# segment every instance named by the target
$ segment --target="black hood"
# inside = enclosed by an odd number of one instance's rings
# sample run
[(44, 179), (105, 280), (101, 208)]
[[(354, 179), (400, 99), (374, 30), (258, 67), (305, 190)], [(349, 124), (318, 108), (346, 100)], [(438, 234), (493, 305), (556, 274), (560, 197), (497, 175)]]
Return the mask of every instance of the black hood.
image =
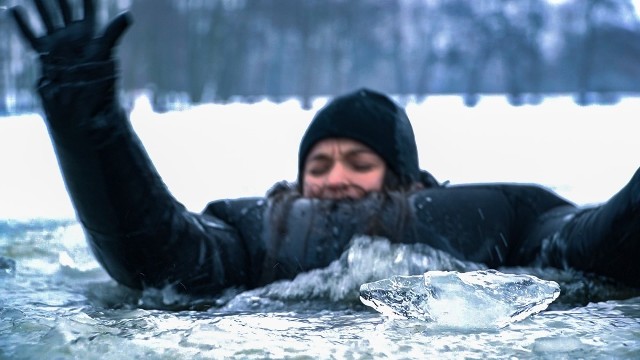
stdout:
[(318, 141), (330, 138), (348, 138), (363, 143), (376, 152), (385, 162), (388, 168), (398, 177), (401, 186), (407, 186), (420, 180), (420, 173), (416, 143), (412, 127), (405, 111), (387, 96), (368, 89), (362, 89), (337, 97), (330, 102), (316, 114), (302, 139), (299, 150), (298, 169), (298, 181), (301, 185), (306, 157), (312, 148)]

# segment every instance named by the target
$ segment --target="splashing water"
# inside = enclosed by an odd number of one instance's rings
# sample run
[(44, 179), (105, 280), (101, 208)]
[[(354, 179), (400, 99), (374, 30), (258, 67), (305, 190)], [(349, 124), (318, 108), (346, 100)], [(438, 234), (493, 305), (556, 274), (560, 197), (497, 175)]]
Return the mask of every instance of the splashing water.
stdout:
[(444, 252), (423, 244), (392, 244), (387, 239), (363, 236), (354, 238), (348, 250), (337, 260), (331, 263), (328, 267), (314, 270), (300, 274), (290, 281), (280, 281), (261, 288), (243, 293), (233, 299), (226, 307), (237, 310), (254, 303), (258, 299), (270, 299), (277, 303), (315, 299), (321, 299), (335, 302), (358, 303), (360, 285), (367, 282), (378, 280), (394, 275), (409, 275), (421, 273), (427, 270), (441, 270), (468, 271), (487, 268), (484, 265), (467, 261), (461, 261)]

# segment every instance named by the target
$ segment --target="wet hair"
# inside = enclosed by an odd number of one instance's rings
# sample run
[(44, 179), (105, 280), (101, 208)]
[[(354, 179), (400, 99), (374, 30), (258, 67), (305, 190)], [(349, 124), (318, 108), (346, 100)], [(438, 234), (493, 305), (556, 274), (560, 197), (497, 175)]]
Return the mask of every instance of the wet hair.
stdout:
[[(374, 216), (371, 217), (365, 227), (365, 235), (386, 237), (392, 240), (399, 240), (407, 229), (411, 215), (409, 199), (409, 194), (425, 188), (442, 186), (427, 171), (421, 171), (420, 181), (407, 185), (403, 184), (393, 172), (387, 169), (383, 182), (383, 187), (381, 191), (371, 192), (365, 196), (378, 198), (377, 205), (380, 211), (373, 211)], [(271, 210), (267, 220), (270, 224), (271, 234), (273, 238), (270, 248), (266, 249), (266, 253), (263, 266), (261, 283), (267, 283), (274, 280), (274, 274), (275, 270), (273, 266), (282, 243), (288, 233), (288, 223), (295, 201), (304, 198), (301, 187), (296, 183), (282, 181), (274, 185), (267, 193), (267, 199), (270, 203)], [(308, 242), (308, 235), (299, 241)], [(321, 214), (312, 213), (311, 216), (320, 216)], [(391, 211), (384, 211), (391, 208)]]

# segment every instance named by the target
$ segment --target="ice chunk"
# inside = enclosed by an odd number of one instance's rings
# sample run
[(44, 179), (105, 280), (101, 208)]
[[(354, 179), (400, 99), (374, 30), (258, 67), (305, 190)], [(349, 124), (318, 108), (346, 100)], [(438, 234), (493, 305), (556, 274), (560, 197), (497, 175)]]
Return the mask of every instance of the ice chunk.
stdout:
[(448, 327), (465, 328), (500, 328), (543, 310), (560, 295), (560, 287), (556, 282), (538, 279), (534, 276), (521, 274), (504, 274), (494, 270), (479, 270), (462, 273), (451, 271), (430, 271), (420, 276), (396, 276), (375, 282), (363, 284), (360, 288), (360, 298), (363, 303), (392, 318), (417, 319)]

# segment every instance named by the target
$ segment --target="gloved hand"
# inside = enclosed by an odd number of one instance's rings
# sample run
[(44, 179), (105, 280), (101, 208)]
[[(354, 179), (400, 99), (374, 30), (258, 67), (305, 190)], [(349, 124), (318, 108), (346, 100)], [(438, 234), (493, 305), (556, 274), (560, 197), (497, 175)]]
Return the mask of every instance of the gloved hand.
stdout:
[(38, 11), (46, 29), (46, 34), (38, 39), (25, 20), (24, 9), (19, 6), (9, 9), (17, 23), (22, 34), (34, 50), (41, 56), (43, 63), (50, 65), (57, 65), (62, 66), (83, 63), (108, 60), (111, 56), (114, 47), (123, 33), (130, 24), (131, 19), (128, 13), (123, 13), (112, 20), (100, 37), (95, 37), (95, 13), (93, 0), (84, 0), (84, 19), (72, 20), (71, 10), (68, 0), (57, 0), (64, 24), (60, 27), (55, 26), (42, 0), (35, 0)]
[(116, 74), (115, 62), (112, 57), (114, 48), (124, 32), (131, 23), (131, 16), (126, 12), (118, 16), (111, 21), (101, 36), (96, 36), (95, 25), (95, 9), (93, 0), (84, 0), (84, 18), (74, 20), (68, 0), (57, 0), (63, 24), (56, 25), (43, 0), (34, 0), (47, 33), (38, 38), (27, 23), (23, 8), (19, 6), (10, 9), (21, 33), (28, 43), (39, 55), (42, 68), (42, 75), (38, 87), (49, 122), (63, 121), (61, 118), (93, 116), (113, 100)]

